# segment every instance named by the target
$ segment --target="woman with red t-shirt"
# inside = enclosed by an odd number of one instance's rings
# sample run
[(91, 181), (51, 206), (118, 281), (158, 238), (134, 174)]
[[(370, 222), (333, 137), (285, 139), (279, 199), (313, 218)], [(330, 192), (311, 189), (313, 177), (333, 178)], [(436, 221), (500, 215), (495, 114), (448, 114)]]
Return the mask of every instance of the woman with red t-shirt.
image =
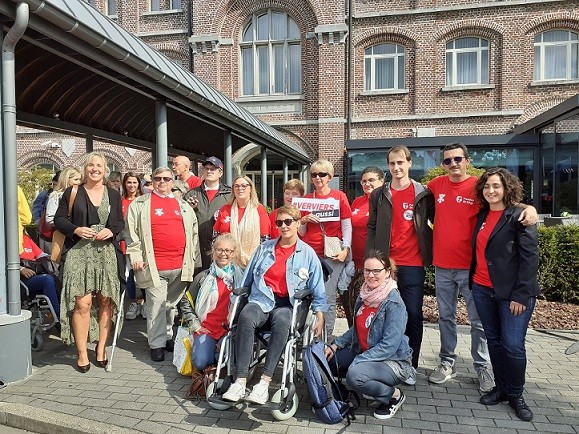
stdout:
[(239, 252), (239, 248), (235, 239), (232, 234), (221, 234), (215, 240), (212, 246), (212, 256), (213, 260), (209, 268), (199, 273), (194, 279), (188, 290), (194, 303), (192, 307), (187, 297), (182, 298), (180, 304), (183, 319), (188, 323), (190, 331), (194, 334), (192, 357), (193, 366), (200, 377), (202, 371), (215, 363), (218, 355), (217, 347), (228, 330), (222, 325), (227, 323), (230, 304), (230, 297), (233, 289), (241, 284), (243, 269), (234, 263)]
[(369, 396), (380, 403), (374, 412), (374, 416), (379, 419), (388, 419), (394, 416), (405, 400), (405, 394), (395, 386), (416, 375), (411, 363), (412, 351), (409, 345), (408, 337), (404, 335), (407, 318), (406, 308), (397, 287), (396, 278), (396, 268), (393, 261), (383, 252), (378, 250), (372, 250), (367, 253), (363, 268), (364, 282), (360, 289), (360, 295), (356, 301), (354, 325), (340, 337), (336, 338), (326, 350), (326, 357), (330, 360), (335, 356), (337, 363), (330, 363), (333, 374), (345, 377), (349, 386), (359, 394)]
[[(342, 191), (330, 189), (329, 183), (334, 174), (333, 165), (327, 160), (320, 159), (314, 162), (311, 166), (310, 171), (311, 179), (315, 189), (314, 193), (308, 194), (304, 198), (312, 198), (332, 203), (339, 202), (339, 218), (335, 221), (327, 221), (321, 222), (319, 216), (313, 213), (303, 213), (300, 223), (299, 234), (303, 241), (310, 245), (319, 256), (325, 259), (325, 263), (332, 268), (332, 274), (325, 284), (327, 301), (329, 305), (329, 309), (325, 316), (326, 336), (332, 335), (336, 317), (336, 295), (338, 280), (347, 260), (350, 256), (352, 237), (352, 225), (351, 221), (352, 213), (347, 197)], [(336, 255), (329, 258), (324, 256), (324, 235), (330, 237), (337, 237), (341, 240), (342, 250)]]
[[(132, 172), (127, 172), (124, 176), (122, 182), (122, 191), (123, 193), (121, 202), (123, 215), (123, 218), (126, 219), (129, 206), (135, 198), (143, 194), (142, 185), (139, 175)], [(126, 288), (130, 303), (124, 318), (130, 320), (134, 320), (138, 315), (143, 313), (142, 304), (138, 303), (136, 293), (136, 286), (134, 278), (134, 272), (131, 268), (128, 275)], [(123, 254), (126, 254), (126, 244), (124, 240), (120, 242), (121, 249)]]
[(253, 182), (246, 176), (241, 175), (234, 180), (231, 194), (226, 204), (219, 209), (213, 229), (215, 234), (228, 233), (232, 233), (240, 248), (240, 253), (237, 261), (243, 268), (247, 265), (251, 256), (262, 241), (269, 238), (270, 228), (270, 222), (268, 214), (264, 206), (259, 203)]

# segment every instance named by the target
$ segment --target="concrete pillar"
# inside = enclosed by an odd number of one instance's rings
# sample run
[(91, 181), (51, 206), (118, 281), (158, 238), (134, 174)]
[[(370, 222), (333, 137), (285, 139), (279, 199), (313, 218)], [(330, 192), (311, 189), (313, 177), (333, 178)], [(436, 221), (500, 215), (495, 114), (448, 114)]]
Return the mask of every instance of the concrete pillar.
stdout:
[(283, 184), (284, 184), (289, 180), (288, 177), (288, 158), (284, 156), (282, 164), (283, 170)]
[(232, 138), (231, 131), (225, 129), (224, 134), (224, 184), (230, 186), (232, 185), (233, 179), (233, 174), (232, 151)]

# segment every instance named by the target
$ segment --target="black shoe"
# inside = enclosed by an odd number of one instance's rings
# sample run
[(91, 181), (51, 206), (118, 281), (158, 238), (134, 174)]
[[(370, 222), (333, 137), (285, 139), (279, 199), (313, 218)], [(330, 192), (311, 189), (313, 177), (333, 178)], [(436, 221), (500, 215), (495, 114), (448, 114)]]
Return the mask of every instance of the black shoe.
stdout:
[(508, 400), (508, 397), (504, 391), (500, 391), (496, 386), (490, 392), (480, 397), (480, 403), (491, 406)]
[(157, 362), (164, 361), (165, 356), (164, 355), (164, 348), (154, 348), (156, 349), (151, 349), (151, 360)]
[(77, 370), (81, 373), (87, 373), (89, 370), (91, 366), (90, 362), (86, 365), (82, 365), (82, 366), (77, 364), (76, 366)]
[(172, 340), (167, 340), (165, 348), (165, 350), (169, 352), (173, 352), (174, 350), (174, 340), (170, 339)]
[(392, 418), (396, 413), (405, 401), (405, 397), (404, 393), (400, 390), (400, 396), (396, 399), (392, 398), (388, 404), (382, 403), (377, 407), (374, 413), (374, 417), (383, 420)]
[(525, 402), (522, 395), (514, 398), (509, 398), (509, 405), (514, 409), (516, 414), (518, 418), (524, 421), (531, 421), (534, 415)]

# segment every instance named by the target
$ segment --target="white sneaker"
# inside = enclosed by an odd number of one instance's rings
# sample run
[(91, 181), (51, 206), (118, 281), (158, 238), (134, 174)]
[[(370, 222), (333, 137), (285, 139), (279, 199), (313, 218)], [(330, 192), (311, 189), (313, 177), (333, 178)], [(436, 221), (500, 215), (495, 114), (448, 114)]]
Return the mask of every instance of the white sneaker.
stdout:
[(269, 395), (268, 390), (269, 384), (263, 381), (261, 381), (254, 386), (251, 392), (245, 399), (246, 401), (261, 405), (265, 404), (269, 399)]
[(226, 392), (222, 395), (222, 399), (228, 401), (237, 402), (244, 398), (246, 393), (245, 388), (242, 384), (235, 382), (230, 386)]
[(413, 367), (412, 373), (410, 376), (403, 380), (404, 383), (408, 385), (412, 386), (416, 384), (416, 371)]
[(145, 307), (146, 309), (146, 302), (143, 302), (140, 308), (140, 313), (143, 319), (146, 319), (147, 317)]
[(132, 320), (136, 319), (140, 312), (140, 306), (137, 302), (132, 302), (129, 306), (125, 315), (125, 319), (128, 320)]
[(478, 370), (477, 375), (481, 392), (486, 393), (490, 392), (495, 386), (494, 377), (491, 371), (486, 369), (483, 369), (479, 371)]

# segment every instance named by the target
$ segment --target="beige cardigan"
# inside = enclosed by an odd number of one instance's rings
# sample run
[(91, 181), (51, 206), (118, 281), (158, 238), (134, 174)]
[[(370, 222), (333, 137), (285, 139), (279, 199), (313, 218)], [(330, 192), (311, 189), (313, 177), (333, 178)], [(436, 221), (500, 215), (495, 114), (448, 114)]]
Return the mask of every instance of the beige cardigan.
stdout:
[[(130, 204), (127, 215), (124, 235), (127, 245), (127, 253), (131, 264), (138, 262), (145, 262), (147, 267), (143, 270), (135, 271), (135, 279), (138, 287), (144, 288), (160, 286), (160, 279), (155, 260), (151, 229), (151, 192), (138, 197)], [(182, 268), (182, 281), (192, 281), (195, 268), (201, 266), (197, 219), (194, 210), (183, 200), (178, 199), (184, 224), (186, 240), (185, 250)]]

